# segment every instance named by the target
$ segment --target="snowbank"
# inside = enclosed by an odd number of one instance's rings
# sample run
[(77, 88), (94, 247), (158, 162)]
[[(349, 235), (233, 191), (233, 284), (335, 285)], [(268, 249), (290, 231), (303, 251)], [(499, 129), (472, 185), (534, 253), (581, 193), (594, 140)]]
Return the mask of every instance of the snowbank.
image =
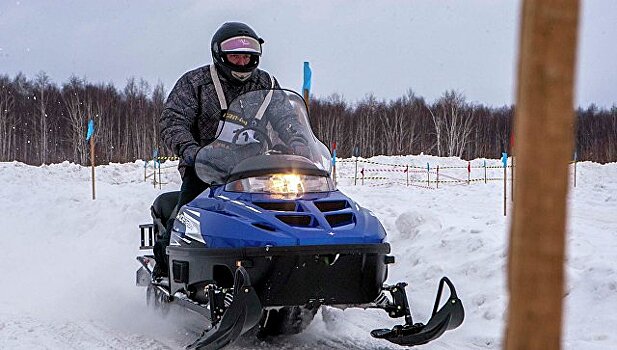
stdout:
[[(149, 205), (158, 194), (179, 188), (179, 179), (172, 162), (164, 163), (162, 190), (144, 181), (144, 163), (139, 161), (131, 164), (113, 164), (97, 167), (97, 200), (91, 200), (90, 169), (66, 162), (47, 166), (33, 167), (16, 162), (0, 163), (0, 230), (4, 243), (0, 263), (3, 279), (0, 295), (0, 349), (64, 349), (68, 347), (90, 349), (158, 349), (181, 348), (194, 337), (202, 321), (174, 311), (166, 320), (151, 312), (144, 306), (144, 290), (134, 286), (134, 273), (138, 266), (134, 258), (138, 252), (138, 225), (149, 220)], [(432, 349), (500, 349), (502, 342), (507, 296), (505, 286), (508, 218), (503, 216), (503, 183), (498, 181), (448, 184), (430, 189), (393, 182), (382, 185), (367, 182), (364, 186), (353, 186), (354, 162), (338, 164), (339, 188), (378, 216), (388, 232), (398, 262), (390, 270), (390, 281), (406, 280), (415, 318), (423, 322), (429, 317), (439, 277), (446, 275), (454, 281), (467, 312), (465, 324), (425, 347)], [(600, 349), (617, 348), (617, 317), (614, 313), (617, 295), (617, 164), (601, 165), (586, 162), (578, 164), (577, 187), (571, 189), (569, 205), (565, 349)], [(369, 330), (396, 323), (382, 312), (325, 308), (305, 333), (262, 343), (243, 339), (235, 348), (398, 348), (370, 338)], [(438, 164), (442, 167), (465, 167), (467, 163), (459, 159), (422, 156), (390, 157), (379, 156), (369, 160), (387, 164)], [(490, 165), (500, 165), (500, 160), (488, 160)]]

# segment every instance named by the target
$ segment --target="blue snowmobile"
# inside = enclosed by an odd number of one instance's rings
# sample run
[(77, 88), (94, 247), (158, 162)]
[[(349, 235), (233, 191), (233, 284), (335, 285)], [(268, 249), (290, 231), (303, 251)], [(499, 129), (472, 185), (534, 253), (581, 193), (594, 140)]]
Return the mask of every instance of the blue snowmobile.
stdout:
[[(154, 223), (141, 226), (141, 249), (151, 249), (158, 235), (164, 230), (168, 218), (176, 215), (170, 245), (167, 249), (169, 264), (169, 278), (152, 278), (153, 256), (147, 254), (136, 258), (142, 265), (137, 272), (137, 284), (147, 287), (147, 301), (165, 311), (171, 304), (176, 304), (204, 316), (212, 324), (188, 349), (220, 349), (250, 330), (260, 337), (299, 333), (311, 320), (320, 306), (374, 308), (384, 309), (391, 318), (404, 317), (405, 323), (390, 329), (378, 329), (371, 332), (371, 336), (406, 346), (424, 345), (463, 323), (464, 309), (452, 283), (445, 276), (440, 281), (432, 315), (426, 324), (413, 322), (405, 289), (406, 283), (385, 285), (389, 265), (394, 262), (383, 226), (373, 214), (336, 189), (331, 177), (331, 156), (328, 150), (311, 132), (306, 104), (302, 97), (291, 91), (278, 89), (253, 91), (237, 97), (222, 114), (215, 139), (197, 153), (195, 169), (200, 179), (211, 186), (191, 202), (174, 213), (179, 192), (165, 193), (158, 197), (151, 208)], [(450, 296), (441, 304), (443, 288), (448, 287)]]

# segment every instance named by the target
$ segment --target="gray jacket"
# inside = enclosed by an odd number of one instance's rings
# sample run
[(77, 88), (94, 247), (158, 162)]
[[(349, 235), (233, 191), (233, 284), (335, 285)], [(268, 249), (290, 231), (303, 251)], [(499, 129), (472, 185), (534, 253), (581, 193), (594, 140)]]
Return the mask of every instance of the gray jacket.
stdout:
[[(171, 148), (176, 155), (180, 157), (179, 168), (180, 173), (184, 176), (184, 167), (193, 165), (198, 150), (213, 140), (215, 136), (221, 114), (221, 109), (215, 88), (208, 65), (186, 72), (177, 82), (168, 97), (163, 111), (160, 118), (161, 134), (163, 142)], [(248, 81), (241, 85), (230, 84), (221, 76), (221, 83), (226, 100), (230, 102), (240, 95), (253, 90), (270, 89), (272, 84), (269, 74), (262, 70), (256, 69)], [(275, 88), (280, 88), (278, 84), (275, 79)]]

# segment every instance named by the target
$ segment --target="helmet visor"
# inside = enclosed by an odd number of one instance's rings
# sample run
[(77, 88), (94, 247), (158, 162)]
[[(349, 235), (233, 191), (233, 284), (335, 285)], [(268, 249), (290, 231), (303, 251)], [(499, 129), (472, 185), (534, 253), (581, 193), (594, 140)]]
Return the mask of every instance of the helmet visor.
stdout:
[(237, 37), (233, 37), (222, 42), (221, 45), (221, 51), (225, 53), (245, 53), (256, 54), (261, 55), (261, 45), (258, 40), (251, 37), (245, 36), (239, 36)]

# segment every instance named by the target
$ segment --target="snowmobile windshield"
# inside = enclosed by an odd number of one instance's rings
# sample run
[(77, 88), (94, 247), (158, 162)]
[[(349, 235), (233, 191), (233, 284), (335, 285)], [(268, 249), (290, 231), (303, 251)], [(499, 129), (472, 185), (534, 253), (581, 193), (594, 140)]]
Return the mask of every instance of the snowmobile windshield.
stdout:
[(203, 182), (213, 185), (221, 185), (241, 177), (245, 174), (263, 175), (266, 171), (279, 172), (292, 172), (298, 168), (302, 174), (328, 176), (331, 171), (331, 156), (327, 147), (316, 138), (311, 129), (306, 105), (302, 97), (293, 91), (278, 89), (252, 91), (241, 95), (231, 102), (228, 109), (222, 113), (214, 140), (199, 150), (195, 164), (196, 173)]

